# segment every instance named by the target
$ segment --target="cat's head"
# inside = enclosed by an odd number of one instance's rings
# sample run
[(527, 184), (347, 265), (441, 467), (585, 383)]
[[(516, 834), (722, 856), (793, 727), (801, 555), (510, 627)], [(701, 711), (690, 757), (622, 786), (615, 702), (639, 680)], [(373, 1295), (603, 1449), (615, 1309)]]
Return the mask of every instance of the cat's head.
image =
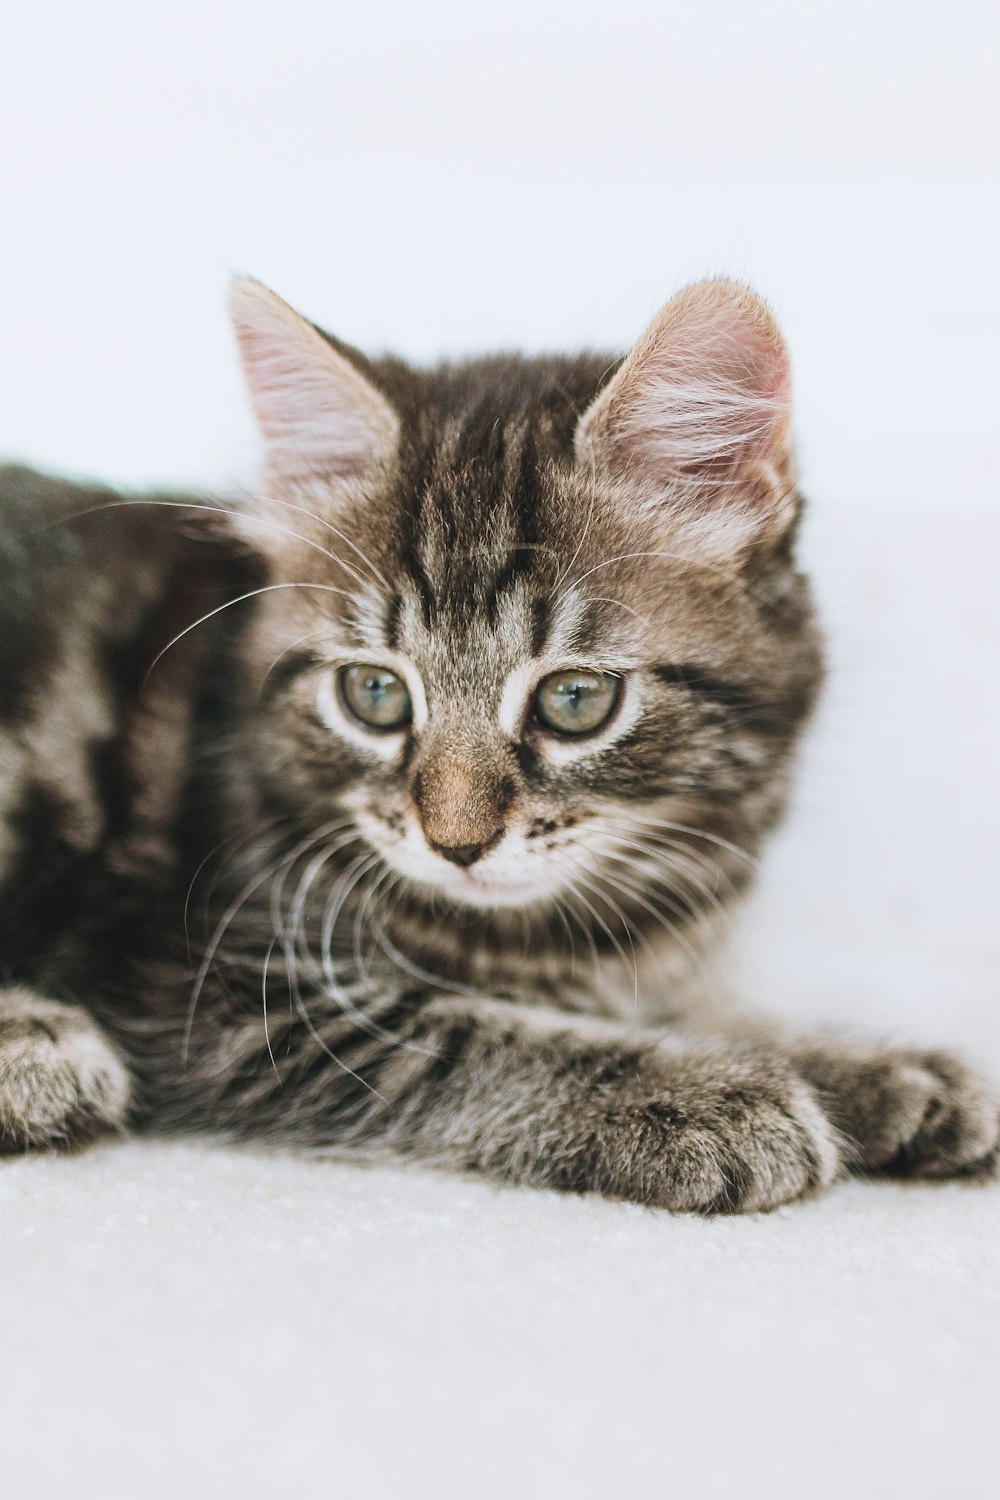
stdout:
[(734, 841), (752, 848), (783, 802), (789, 751), (814, 696), (820, 661), (807, 593), (790, 555), (797, 502), (790, 445), (788, 356), (765, 304), (737, 283), (696, 284), (669, 302), (626, 359), (497, 357), (420, 371), (393, 360), (370, 361), (323, 334), (256, 281), (235, 282), (233, 319), (268, 458), (251, 525), (271, 570), (254, 629), (263, 766), (271, 798), (330, 841), (355, 837), (413, 889), (477, 907), (524, 907), (563, 895), (595, 908), (601, 891), (634, 908), (682, 858), (704, 888), (714, 856)]

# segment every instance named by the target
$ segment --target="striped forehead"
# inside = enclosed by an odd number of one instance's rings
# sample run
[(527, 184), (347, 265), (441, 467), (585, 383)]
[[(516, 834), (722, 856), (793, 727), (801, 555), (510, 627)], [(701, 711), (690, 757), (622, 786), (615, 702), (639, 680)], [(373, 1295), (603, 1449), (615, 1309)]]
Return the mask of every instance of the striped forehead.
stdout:
[(534, 662), (541, 670), (573, 663), (603, 665), (613, 669), (633, 665), (638, 657), (634, 618), (616, 608), (614, 600), (593, 600), (576, 587), (539, 589), (529, 571), (490, 593), (488, 607), (470, 610), (467, 599), (458, 611), (449, 611), (446, 599), (429, 619), (419, 588), (406, 580), (382, 614), (377, 628), (372, 614), (369, 640), (407, 657), (438, 689), (457, 691), (474, 677), (479, 691), (491, 681), (499, 690), (512, 672)]
[(501, 419), (492, 413), (474, 412), (462, 420), (454, 419), (444, 424), (435, 446), (418, 471), (408, 476), (402, 564), (424, 596), (425, 613), (432, 616), (437, 609), (459, 617), (467, 604), (489, 610), (507, 583), (528, 570), (541, 544), (539, 533), (545, 498), (545, 485), (530, 428), (522, 422)]
[(391, 647), (409, 658), (433, 685), (444, 691), (456, 691), (474, 675), (480, 687), (488, 680), (500, 684), (515, 666), (533, 655), (532, 616), (529, 587), (524, 579), (515, 579), (497, 593), (488, 607), (472, 608), (466, 595), (457, 609), (449, 609), (447, 596), (429, 616), (418, 586), (404, 580), (397, 599)]
[(376, 628), (386, 649), (410, 659), (435, 694), (459, 691), (474, 679), (480, 694), (488, 683), (500, 690), (512, 672), (530, 662), (595, 661), (625, 645), (623, 627), (635, 623), (612, 601), (595, 600), (572, 583), (587, 561), (566, 551), (565, 529), (553, 523), (553, 510), (562, 513), (566, 505), (551, 465), (540, 456), (531, 424), (523, 416), (503, 419), (485, 408), (447, 418), (401, 477), (399, 542), (389, 574), (393, 590), (377, 610), (367, 609), (365, 637), (373, 642)]

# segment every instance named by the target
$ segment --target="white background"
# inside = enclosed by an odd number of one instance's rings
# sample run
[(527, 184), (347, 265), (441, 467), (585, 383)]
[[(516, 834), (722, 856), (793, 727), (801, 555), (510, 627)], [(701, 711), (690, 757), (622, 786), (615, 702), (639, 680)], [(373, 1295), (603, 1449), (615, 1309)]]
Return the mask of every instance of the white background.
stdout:
[[(803, 480), (813, 506), (804, 542), (833, 640), (831, 691), (806, 753), (794, 816), (776, 844), (735, 954), (739, 986), (792, 1016), (953, 1043), (1000, 1070), (1000, 797), (997, 793), (1000, 499), (1000, 230), (997, 7), (972, 3), (510, 4), (481, 13), (469, 5), (113, 4), (7, 6), (0, 109), (0, 454), (113, 481), (230, 485), (250, 477), (256, 450), (223, 312), (227, 274), (249, 270), (341, 337), (422, 359), (485, 348), (623, 347), (683, 281), (719, 271), (748, 278), (770, 297), (786, 328), (796, 369)], [(437, 1178), (144, 1145), (0, 1171), (3, 1431), (0, 1482), (20, 1494), (133, 1494), (302, 1492), (419, 1495), (752, 1494), (985, 1493), (995, 1472), (991, 1414), (1000, 1375), (999, 1193), (854, 1185), (770, 1219), (702, 1225), (614, 1205), (512, 1193)]]
[[(2, 168), (0, 451), (119, 480), (225, 480), (246, 472), (249, 434), (223, 316), (225, 281), (232, 270), (252, 272), (343, 338), (421, 358), (495, 347), (624, 346), (680, 283), (718, 271), (750, 278), (774, 300), (796, 354), (805, 475), (855, 497), (900, 472), (927, 488), (922, 450), (929, 436), (946, 433), (961, 457), (996, 427), (996, 339), (1000, 322), (996, 7), (980, 3), (765, 3), (460, 5), (268, 3), (42, 3), (11, 8), (0, 109)], [(995, 445), (977, 479), (988, 484)]]

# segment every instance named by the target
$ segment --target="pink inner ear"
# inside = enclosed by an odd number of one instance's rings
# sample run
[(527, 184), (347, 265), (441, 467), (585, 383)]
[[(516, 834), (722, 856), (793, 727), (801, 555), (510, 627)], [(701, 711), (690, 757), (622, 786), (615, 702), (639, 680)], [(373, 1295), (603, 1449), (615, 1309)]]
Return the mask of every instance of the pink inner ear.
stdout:
[(272, 441), (287, 437), (291, 428), (301, 423), (302, 415), (299, 391), (302, 382), (301, 371), (296, 371), (293, 360), (281, 356), (272, 339), (253, 330), (239, 329), (237, 335), (242, 359), (253, 399), (254, 409), (262, 435)]
[(238, 280), (231, 291), (231, 306), (236, 334), (258, 423), (268, 443), (271, 467), (287, 474), (316, 473), (349, 477), (362, 474), (389, 454), (398, 437), (397, 420), (387, 401), (329, 341), (269, 290), (252, 281)]
[(787, 455), (790, 394), (789, 363), (780, 333), (765, 305), (745, 289), (730, 283), (710, 283), (688, 289), (668, 305), (637, 345), (593, 411), (591, 441), (609, 446), (618, 464), (660, 482), (685, 475), (710, 477), (761, 460), (782, 468)]

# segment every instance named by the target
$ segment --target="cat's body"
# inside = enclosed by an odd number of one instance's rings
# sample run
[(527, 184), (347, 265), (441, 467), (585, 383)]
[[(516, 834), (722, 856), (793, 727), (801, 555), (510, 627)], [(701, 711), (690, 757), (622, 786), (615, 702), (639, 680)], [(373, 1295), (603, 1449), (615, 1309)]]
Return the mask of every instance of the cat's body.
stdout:
[(995, 1155), (999, 1116), (988, 1090), (949, 1057), (773, 1038), (713, 1039), (696, 995), (700, 956), (785, 803), (792, 753), (820, 683), (820, 649), (806, 585), (793, 564), (796, 499), (788, 449), (783, 348), (767, 313), (743, 290), (716, 283), (677, 300), (628, 360), (489, 360), (427, 372), (366, 361), (319, 336), (262, 288), (237, 289), (236, 322), (271, 460), (260, 500), (228, 504), (161, 496), (130, 504), (9, 469), (0, 480), (0, 1134), (13, 1146), (78, 1138), (103, 1125), (194, 1129), (330, 1149), (390, 1151), (507, 1178), (702, 1210), (768, 1207), (828, 1182), (848, 1164), (942, 1173), (985, 1168)]

